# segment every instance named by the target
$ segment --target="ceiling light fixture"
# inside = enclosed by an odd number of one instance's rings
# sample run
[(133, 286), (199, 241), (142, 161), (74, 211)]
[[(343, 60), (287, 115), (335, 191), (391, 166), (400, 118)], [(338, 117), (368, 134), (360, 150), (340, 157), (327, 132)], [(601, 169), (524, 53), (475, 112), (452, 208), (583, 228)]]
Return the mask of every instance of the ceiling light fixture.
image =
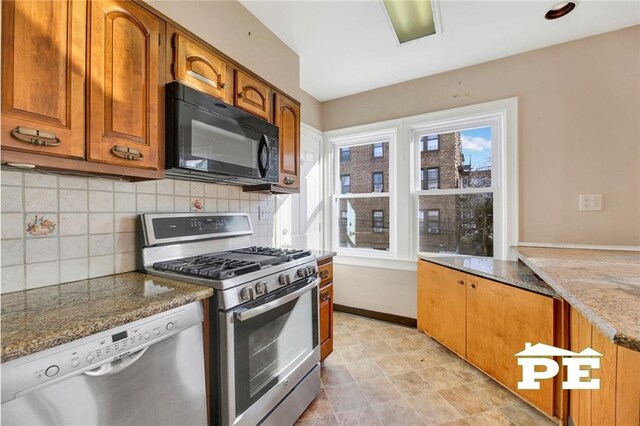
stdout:
[(564, 1), (555, 5), (550, 9), (549, 9), (545, 15), (546, 20), (552, 20), (560, 18), (566, 15), (576, 8), (576, 2)]
[(385, 9), (399, 43), (401, 44), (424, 37), (435, 34), (436, 28), (431, 0), (382, 0)]

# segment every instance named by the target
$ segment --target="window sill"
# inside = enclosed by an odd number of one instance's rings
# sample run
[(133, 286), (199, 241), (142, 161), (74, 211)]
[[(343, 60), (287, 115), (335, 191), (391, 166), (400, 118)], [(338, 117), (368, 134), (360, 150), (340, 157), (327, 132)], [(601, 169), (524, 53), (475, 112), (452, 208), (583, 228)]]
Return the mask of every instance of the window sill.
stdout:
[(334, 264), (338, 264), (354, 266), (360, 266), (376, 268), (389, 269), (408, 271), (417, 271), (417, 259), (384, 258), (375, 257), (375, 258), (362, 256), (338, 254), (334, 259)]

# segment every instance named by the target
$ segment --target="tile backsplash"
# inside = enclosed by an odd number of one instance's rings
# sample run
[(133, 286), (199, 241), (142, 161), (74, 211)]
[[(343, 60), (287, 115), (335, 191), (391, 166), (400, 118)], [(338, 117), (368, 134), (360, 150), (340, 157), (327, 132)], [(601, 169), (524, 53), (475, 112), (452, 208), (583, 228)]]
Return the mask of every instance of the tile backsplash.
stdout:
[(259, 221), (258, 212), (261, 205), (275, 211), (275, 196), (242, 192), (240, 187), (168, 179), (134, 183), (95, 178), (71, 177), (48, 173), (1, 170), (1, 292), (5, 293), (134, 270), (136, 255), (136, 214), (148, 212), (250, 212), (254, 230), (252, 245), (273, 245), (273, 220)]

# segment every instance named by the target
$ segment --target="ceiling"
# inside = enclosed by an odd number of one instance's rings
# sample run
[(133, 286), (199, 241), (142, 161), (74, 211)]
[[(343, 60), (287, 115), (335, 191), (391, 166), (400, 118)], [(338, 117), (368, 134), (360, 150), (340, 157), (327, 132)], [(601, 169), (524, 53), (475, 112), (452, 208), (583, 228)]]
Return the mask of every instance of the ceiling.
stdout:
[(559, 0), (531, 0), (483, 1), (435, 0), (439, 12), (441, 33), (399, 46), (384, 12), (381, 0), (362, 0), (342, 1), (322, 0), (308, 1), (240, 0), (244, 6), (300, 56), (300, 87), (320, 101), (324, 101), (396, 83), (492, 60), (531, 50), (625, 27), (640, 24), (640, 2), (616, 0), (581, 0), (575, 10), (568, 15), (555, 21), (544, 20), (545, 12)]

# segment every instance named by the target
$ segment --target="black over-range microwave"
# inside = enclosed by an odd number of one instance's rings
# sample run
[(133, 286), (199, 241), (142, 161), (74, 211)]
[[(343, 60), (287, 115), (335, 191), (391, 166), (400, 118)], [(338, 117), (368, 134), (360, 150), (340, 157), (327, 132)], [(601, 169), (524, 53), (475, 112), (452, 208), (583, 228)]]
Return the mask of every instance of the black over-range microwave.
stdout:
[(171, 82), (166, 87), (166, 176), (179, 178), (242, 185), (251, 185), (269, 183), (278, 183), (279, 173), (279, 154), (278, 127), (222, 101), (177, 82)]

